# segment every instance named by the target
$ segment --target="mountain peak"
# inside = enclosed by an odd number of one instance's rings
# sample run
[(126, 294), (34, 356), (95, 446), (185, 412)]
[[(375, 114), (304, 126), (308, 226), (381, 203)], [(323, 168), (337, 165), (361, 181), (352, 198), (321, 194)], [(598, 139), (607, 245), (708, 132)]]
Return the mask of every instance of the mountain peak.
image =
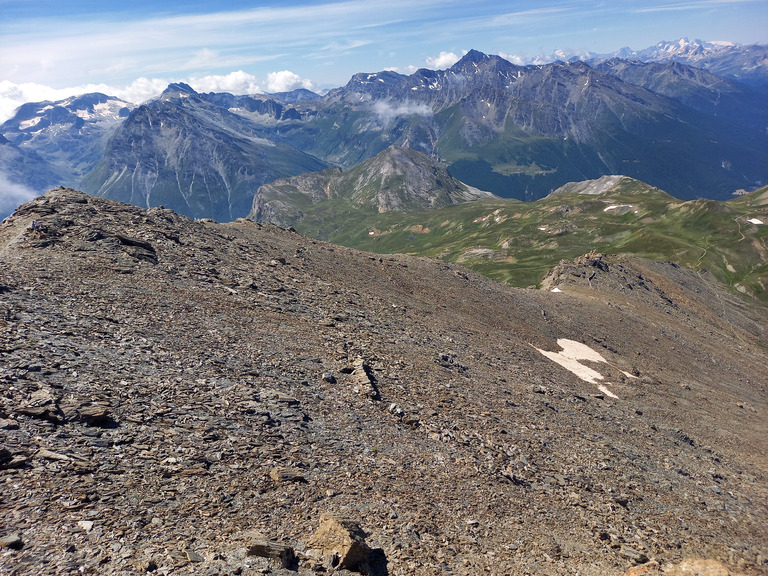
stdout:
[(188, 96), (199, 95), (192, 87), (185, 83), (181, 82), (177, 83), (170, 83), (160, 96), (161, 99), (165, 99), (173, 97), (190, 97)]
[(486, 54), (474, 49), (472, 49), (462, 57), (457, 64), (469, 62), (480, 62), (491, 58)]

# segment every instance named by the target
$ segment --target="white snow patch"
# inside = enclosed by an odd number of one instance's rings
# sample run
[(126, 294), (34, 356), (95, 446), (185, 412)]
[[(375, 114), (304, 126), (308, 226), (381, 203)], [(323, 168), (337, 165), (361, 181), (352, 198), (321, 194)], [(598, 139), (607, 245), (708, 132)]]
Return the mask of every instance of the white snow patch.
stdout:
[(615, 210), (623, 208), (633, 208), (633, 205), (625, 204), (622, 204), (618, 205), (610, 205), (605, 208), (604, 207), (604, 212), (608, 212), (610, 210)]
[(557, 287), (554, 288), (550, 291), (554, 293), (559, 293), (563, 291)]
[(607, 396), (615, 399), (619, 398), (607, 388), (603, 385), (598, 385), (598, 389), (603, 392)]
[(85, 120), (90, 120), (96, 118), (100, 118), (117, 120), (121, 109), (130, 105), (126, 102), (118, 100), (110, 100), (110, 101), (99, 103), (93, 106), (93, 112), (83, 109), (79, 109), (75, 111), (76, 115)]
[(587, 346), (576, 341), (565, 339), (558, 339), (557, 344), (563, 349), (559, 352), (550, 352), (536, 348), (540, 353), (567, 369), (583, 380), (590, 383), (595, 383), (599, 380), (603, 380), (603, 376), (599, 373), (591, 368), (580, 363), (579, 360), (585, 360), (602, 363), (608, 362), (598, 353)]
[(39, 117), (36, 117), (31, 119), (20, 122), (19, 127), (20, 130), (24, 130), (32, 127), (37, 125), (41, 120), (43, 118)]
[(762, 225), (765, 223), (759, 219), (755, 218), (751, 218), (753, 219), (748, 219), (747, 222), (757, 225)]
[[(582, 360), (608, 364), (607, 360), (600, 354), (584, 344), (579, 342), (567, 339), (558, 339), (557, 344), (563, 349), (558, 352), (551, 352), (536, 348), (541, 354), (565, 368), (584, 381), (592, 384), (596, 384), (604, 379), (600, 373), (580, 362)], [(608, 396), (614, 398), (619, 398), (603, 385), (598, 385), (599, 389)]]
[(539, 227), (538, 230), (542, 231), (546, 231), (548, 229), (545, 227)]

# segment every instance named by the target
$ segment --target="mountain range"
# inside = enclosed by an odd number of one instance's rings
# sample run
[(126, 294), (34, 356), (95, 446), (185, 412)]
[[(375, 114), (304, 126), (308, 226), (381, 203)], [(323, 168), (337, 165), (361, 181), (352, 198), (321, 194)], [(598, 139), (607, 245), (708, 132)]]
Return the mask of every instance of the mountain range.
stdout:
[(768, 85), (768, 46), (758, 44), (742, 46), (729, 42), (710, 42), (697, 39), (692, 41), (684, 37), (674, 41), (663, 41), (651, 47), (641, 50), (622, 49), (610, 55), (589, 55), (586, 60), (590, 62), (617, 57), (623, 59), (647, 62), (677, 62), (704, 69), (721, 76), (738, 80), (750, 85), (764, 87)]
[(173, 84), (167, 88), (159, 98), (137, 108), (114, 132), (99, 163), (82, 180), (83, 189), (94, 194), (147, 207), (165, 205), (196, 217), (210, 217), (225, 222), (247, 214), (252, 204), (253, 190), (263, 183), (285, 176), (325, 168), (325, 163), (295, 148), (264, 137), (256, 124), (247, 117), (252, 114), (277, 121), (290, 115), (279, 102), (271, 101), (265, 102), (248, 97), (237, 99), (228, 95), (201, 96), (185, 84)]
[[(420, 70), (408, 76), (389, 71), (356, 74), (347, 84), (321, 97), (305, 91), (275, 95), (199, 94), (184, 84), (172, 84), (161, 96), (138, 107), (100, 94), (54, 103), (27, 104), (0, 127), (0, 168), (10, 181), (40, 190), (61, 183), (76, 186), (88, 192), (144, 206), (165, 205), (190, 216), (229, 220), (249, 214), (256, 189), (277, 179), (329, 168), (350, 169), (393, 145), (420, 151), (441, 160), (453, 176), (471, 187), (522, 200), (540, 199), (565, 183), (621, 173), (660, 188), (681, 199), (702, 197), (726, 199), (739, 190), (753, 190), (768, 180), (768, 115), (765, 89), (678, 62), (639, 62), (617, 58), (523, 66), (472, 50), (448, 70)], [(730, 59), (755, 52), (756, 47), (734, 48), (721, 53)], [(705, 51), (714, 62), (720, 52)]]

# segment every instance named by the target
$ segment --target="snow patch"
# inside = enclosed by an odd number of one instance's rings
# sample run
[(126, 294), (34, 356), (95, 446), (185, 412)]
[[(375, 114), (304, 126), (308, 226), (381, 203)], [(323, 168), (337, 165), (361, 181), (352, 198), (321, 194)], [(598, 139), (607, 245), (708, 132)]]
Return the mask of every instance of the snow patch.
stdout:
[(100, 119), (107, 119), (116, 120), (120, 118), (120, 110), (129, 105), (125, 102), (121, 101), (110, 100), (110, 101), (99, 103), (93, 106), (92, 112), (86, 109), (81, 109), (75, 110), (75, 114), (79, 117), (85, 120)]
[(607, 212), (611, 210), (616, 210), (625, 208), (629, 209), (633, 208), (633, 205), (625, 204), (621, 204), (619, 205), (610, 205), (605, 208), (604, 207), (604, 212)]
[[(536, 348), (541, 354), (568, 370), (585, 382), (596, 384), (605, 378), (599, 372), (581, 363), (580, 361), (588, 361), (608, 364), (608, 361), (600, 354), (584, 344), (579, 342), (567, 339), (558, 339), (557, 344), (563, 349), (557, 353)], [(608, 388), (601, 384), (597, 386), (603, 393), (612, 398), (619, 398), (614, 394)]]
[(603, 392), (607, 396), (618, 400), (618, 396), (611, 392), (608, 388), (603, 385), (598, 385), (598, 389)]
[(20, 130), (25, 130), (32, 127), (36, 126), (41, 120), (43, 118), (39, 117), (36, 117), (31, 119), (20, 122), (19, 127)]
[(759, 219), (755, 218), (751, 218), (753, 219), (748, 219), (747, 222), (748, 222), (755, 225), (762, 225), (765, 223)]

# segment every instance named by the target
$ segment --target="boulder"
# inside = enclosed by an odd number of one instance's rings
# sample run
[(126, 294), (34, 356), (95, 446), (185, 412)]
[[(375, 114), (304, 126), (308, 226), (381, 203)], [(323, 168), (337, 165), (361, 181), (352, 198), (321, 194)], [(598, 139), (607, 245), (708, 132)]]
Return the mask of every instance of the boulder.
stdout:
[(247, 554), (250, 556), (255, 556), (280, 560), (282, 568), (288, 568), (294, 563), (295, 557), (295, 553), (293, 548), (285, 544), (269, 540), (256, 540), (249, 548)]
[(356, 522), (349, 518), (328, 514), (322, 514), (320, 521), (320, 526), (312, 536), (307, 543), (307, 549), (319, 551), (322, 557), (330, 560), (331, 567), (340, 569), (359, 570), (362, 564), (366, 566), (370, 560), (371, 550), (365, 542), (366, 535)]

